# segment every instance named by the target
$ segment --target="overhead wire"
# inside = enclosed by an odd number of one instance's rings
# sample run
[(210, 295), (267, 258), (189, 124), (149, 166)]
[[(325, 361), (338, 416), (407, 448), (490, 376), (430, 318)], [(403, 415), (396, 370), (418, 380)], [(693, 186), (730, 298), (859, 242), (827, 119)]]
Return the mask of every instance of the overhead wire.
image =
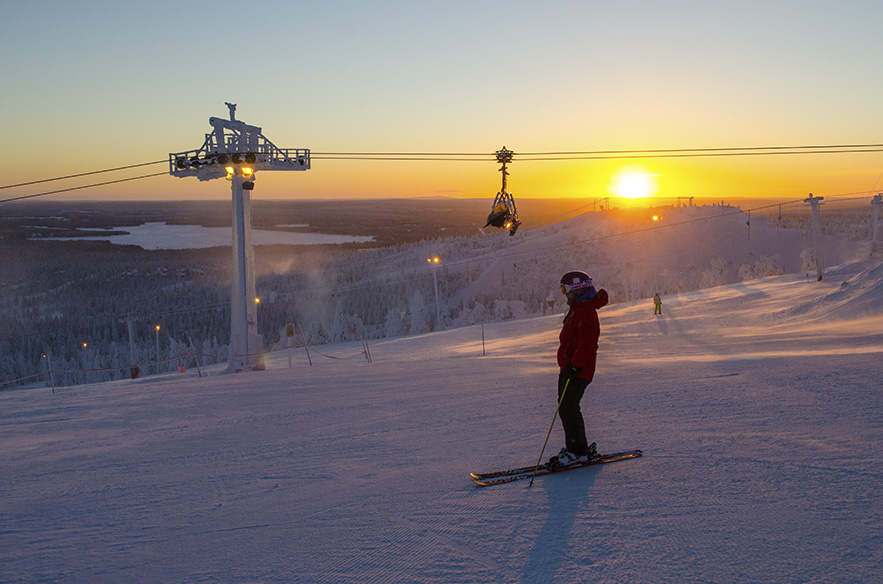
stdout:
[[(551, 160), (575, 160), (600, 158), (671, 157), (730, 156), (796, 154), (821, 154), (883, 151), (883, 142), (870, 144), (847, 144), (737, 147), (703, 148), (611, 150), (576, 151), (514, 152), (515, 160), (522, 161)], [(329, 152), (313, 151), (310, 158), (346, 160), (438, 160), (483, 161), (496, 158), (494, 153), (452, 153), (358, 152)]]
[[(883, 152), (883, 144), (844, 144), (840, 145), (817, 145), (671, 149), (527, 152), (514, 154), (518, 161), (607, 160), (643, 158), (669, 158), (825, 154), (866, 153)], [(312, 152), (311, 158), (322, 160), (444, 161), (465, 162), (486, 162), (496, 160), (493, 153), (407, 153), (397, 152), (375, 153), (341, 152)], [(166, 163), (166, 159), (7, 185), (0, 185), (0, 190), (29, 186)], [(1, 199), (0, 203), (15, 201), (162, 176), (169, 174), (162, 172)], [(338, 292), (377, 286), (401, 284), (420, 279), (427, 279), (429, 275), (416, 272), (390, 281), (391, 273), (376, 277), (377, 281), (334, 287)], [(502, 260), (528, 255), (535, 256), (556, 247), (550, 247), (506, 254), (495, 254), (445, 263), (447, 268), (456, 268), (489, 259)], [(189, 313), (222, 308), (228, 303), (214, 303), (210, 305), (183, 308), (130, 317), (147, 318), (184, 312)], [(869, 191), (826, 196), (839, 201), (859, 200), (866, 197)], [(752, 208), (748, 213), (778, 206), (790, 206), (804, 203), (803, 198)], [(597, 239), (605, 239), (646, 232), (656, 227), (646, 228), (602, 236)], [(329, 284), (290, 292), (282, 297), (319, 290), (327, 289)], [(660, 226), (671, 228), (708, 218), (687, 220)], [(588, 207), (591, 203), (563, 213), (559, 218)], [(724, 217), (745, 211), (739, 208), (719, 215)], [(875, 189), (880, 180), (879, 176), (871, 190)]]
[[(377, 275), (365, 280), (356, 283), (333, 287), (329, 284), (305, 287), (279, 296), (288, 298), (297, 294), (324, 291), (330, 289), (337, 291), (352, 291), (381, 286), (406, 283), (412, 281), (430, 278), (431, 272), (419, 273), (423, 270), (413, 268), (410, 275), (405, 275), (395, 280), (389, 280), (389, 276), (396, 276), (391, 272)], [(539, 253), (547, 251), (559, 251), (559, 246), (549, 246), (526, 251), (500, 254), (495, 250), (478, 257), (449, 261), (444, 263), (445, 268), (454, 268), (465, 267), (487, 260), (499, 260), (516, 259), (522, 256), (535, 256)], [(748, 209), (735, 208), (723, 212), (716, 217), (700, 217), (658, 226), (659, 229), (672, 228), (693, 223), (721, 218), (743, 213), (749, 213), (777, 207), (781, 205), (787, 206), (805, 204), (804, 198), (759, 206)], [(636, 229), (600, 236), (594, 239), (602, 240), (648, 232), (654, 230), (656, 226)], [(831, 199), (837, 198), (838, 202), (843, 201), (864, 199), (866, 196), (852, 197), (858, 193), (843, 193), (826, 196)], [(589, 206), (586, 205), (570, 212)]]
[(311, 157), (315, 155), (328, 156), (362, 156), (369, 157), (373, 156), (396, 157), (411, 157), (413, 156), (424, 157), (495, 157), (494, 153), (481, 152), (477, 153), (449, 153), (427, 152), (324, 152), (311, 150)]
[[(621, 150), (569, 151), (532, 152), (514, 153), (518, 161), (609, 160), (622, 159), (748, 156), (811, 154), (834, 154), (883, 152), (883, 144), (834, 144), (828, 145), (767, 146), (745, 147)], [(326, 160), (435, 161), (472, 162), (487, 162), (496, 160), (495, 153), (459, 153), (443, 152), (439, 153), (421, 152), (325, 152), (311, 152), (311, 159)], [(165, 163), (168, 160), (158, 160), (87, 172), (0, 186), (0, 190), (100, 174)], [(33, 198), (160, 176), (167, 174), (163, 172), (85, 185), (2, 199), (1, 203)]]
[[(128, 320), (151, 320), (155, 321), (159, 317), (168, 316), (181, 313), (188, 314), (221, 309), (230, 306), (230, 302), (224, 302), (212, 304), (193, 306), (141, 314), (128, 313), (124, 316), (106, 316), (102, 323), (107, 324), (114, 321), (121, 322)], [(53, 338), (58, 333), (78, 333), (90, 329), (90, 325), (84, 325), (75, 329), (58, 327), (52, 328), (41, 328), (40, 332), (27, 333), (16, 335), (12, 335), (0, 336), (0, 341), (6, 341), (27, 338), (42, 335), (48, 335)]]
[(372, 160), (395, 161), (429, 161), (474, 162), (487, 162), (495, 160), (492, 155), (485, 158), (450, 157), (440, 156), (391, 156), (369, 155), (334, 155), (316, 154), (310, 153), (311, 160)]
[[(360, 282), (343, 285), (334, 285), (330, 283), (308, 286), (277, 295), (280, 299), (289, 299), (300, 294), (313, 294), (330, 290), (338, 293), (394, 285), (401, 285), (420, 280), (429, 280), (431, 273), (415, 268), (409, 274), (389, 272), (376, 275)], [(726, 211), (715, 217), (706, 217), (694, 218), (681, 221), (604, 235), (594, 238), (598, 241), (649, 232), (655, 229), (669, 229), (693, 223), (723, 218), (742, 213), (750, 213), (782, 206), (786, 207), (805, 204), (805, 199), (800, 198), (744, 209), (736, 208)], [(445, 262), (444, 268), (465, 268), (483, 261), (518, 259), (523, 256), (541, 257), (544, 252), (560, 250), (558, 246), (551, 245), (525, 251), (499, 254), (497, 249), (481, 256)], [(229, 302), (216, 302), (211, 304), (159, 311), (142, 314), (129, 313), (122, 319), (144, 320), (181, 313), (191, 313), (220, 309), (229, 306)], [(841, 202), (865, 199), (868, 196), (865, 191), (825, 195), (826, 200)], [(42, 330), (41, 333), (31, 333), (23, 335), (0, 337), (0, 341), (33, 336), (47, 332)], [(559, 216), (569, 215), (590, 205), (584, 205)], [(70, 329), (54, 329), (49, 332), (56, 332)], [(120, 320), (119, 316), (112, 319)]]
[(76, 178), (98, 174), (117, 171), (169, 162), (166, 160), (157, 161), (133, 164), (114, 168), (87, 172), (51, 178), (31, 181), (10, 185), (0, 186), (0, 190), (5, 189), (32, 185), (61, 180)]
[(883, 172), (881, 172), (881, 173), (875, 181), (871, 188), (868, 192), (873, 192), (877, 190), (877, 186), (880, 182), (881, 179), (883, 179)]
[(0, 203), (10, 202), (15, 201), (68, 192), (101, 186), (126, 182), (166, 175), (169, 173), (164, 172), (162, 173), (157, 173), (102, 182), (56, 190), (28, 195), (0, 199)]
[(609, 155), (574, 155), (555, 157), (531, 158), (516, 158), (520, 162), (541, 161), (586, 160), (611, 160), (657, 158), (684, 158), (717, 157), (755, 156), (790, 155), (821, 154), (837, 154), (883, 152), (883, 148), (868, 148), (866, 149), (844, 150), (813, 150), (791, 151), (757, 151), (685, 153), (678, 153), (666, 154), (658, 153)]
[[(633, 153), (571, 153), (559, 155), (543, 154), (516, 153), (514, 161), (523, 162), (580, 160), (611, 160), (657, 158), (686, 158), (791, 155), (864, 153), (883, 152), (883, 147), (870, 148), (843, 150), (832, 149), (804, 150), (748, 151), (707, 151), (703, 152), (675, 151), (671, 153), (648, 151), (637, 151)], [(445, 155), (405, 156), (358, 154), (332, 154), (311, 153), (311, 160), (412, 161), (488, 162), (496, 160), (491, 156), (478, 158), (443, 156)]]
[[(750, 213), (776, 207), (780, 205), (787, 206), (805, 204), (805, 200), (801, 198), (781, 203), (775, 203), (746, 209), (736, 208), (723, 212), (716, 217), (700, 217), (672, 223), (667, 222), (663, 225), (653, 226), (599, 236), (593, 240), (600, 241), (626, 236), (649, 232), (657, 228), (662, 229), (669, 229), (693, 223), (722, 218), (744, 213)], [(517, 259), (522, 256), (536, 256), (546, 251), (557, 252), (560, 248), (554, 245), (544, 247), (532, 249), (528, 251), (503, 254), (490, 253), (483, 256), (460, 260), (456, 260), (445, 263), (446, 267), (453, 267), (466, 266), (485, 260)], [(837, 195), (827, 195), (825, 199), (836, 199), (840, 202), (865, 199), (867, 195), (856, 197), (851, 196), (861, 193), (844, 193)]]
[(844, 144), (842, 145), (816, 145), (782, 146), (736, 147), (710, 148), (659, 149), (616, 150), (596, 151), (569, 151), (526, 153), (514, 153), (518, 155), (534, 156), (559, 155), (581, 155), (612, 154), (659, 153), (677, 153), (726, 152), (777, 150), (800, 150), (833, 149), (872, 148), (882, 148), (883, 144)]

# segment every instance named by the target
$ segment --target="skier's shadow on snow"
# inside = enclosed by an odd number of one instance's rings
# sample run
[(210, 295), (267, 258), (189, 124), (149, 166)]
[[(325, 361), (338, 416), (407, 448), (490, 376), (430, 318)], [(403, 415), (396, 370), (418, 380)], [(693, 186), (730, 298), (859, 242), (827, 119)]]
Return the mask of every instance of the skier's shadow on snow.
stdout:
[(535, 539), (535, 544), (523, 576), (521, 580), (522, 584), (535, 584), (552, 583), (567, 553), (576, 519), (584, 510), (585, 505), (588, 501), (599, 468), (588, 468), (569, 472), (562, 475), (545, 477), (539, 485), (535, 484), (532, 489), (541, 491), (546, 497), (546, 517), (541, 530)]
[(668, 335), (668, 324), (666, 318), (664, 314), (660, 315), (656, 315), (657, 323), (660, 332), (664, 335)]

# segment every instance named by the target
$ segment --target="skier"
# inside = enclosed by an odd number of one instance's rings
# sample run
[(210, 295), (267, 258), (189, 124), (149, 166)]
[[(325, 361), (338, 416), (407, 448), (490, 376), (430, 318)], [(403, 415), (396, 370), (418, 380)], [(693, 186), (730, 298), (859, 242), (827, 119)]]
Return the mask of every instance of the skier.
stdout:
[(654, 295), (654, 304), (655, 306), (654, 311), (654, 315), (662, 315), (662, 301), (660, 296), (658, 292)]
[(565, 434), (566, 446), (548, 462), (553, 466), (565, 466), (587, 461), (597, 456), (595, 444), (588, 445), (584, 422), (580, 407), (580, 401), (594, 375), (600, 328), (597, 310), (608, 303), (608, 295), (605, 289), (596, 290), (589, 275), (581, 271), (572, 271), (565, 274), (560, 281), (561, 290), (566, 295), (569, 308), (560, 333), (557, 359), (560, 370), (558, 381), (559, 414)]

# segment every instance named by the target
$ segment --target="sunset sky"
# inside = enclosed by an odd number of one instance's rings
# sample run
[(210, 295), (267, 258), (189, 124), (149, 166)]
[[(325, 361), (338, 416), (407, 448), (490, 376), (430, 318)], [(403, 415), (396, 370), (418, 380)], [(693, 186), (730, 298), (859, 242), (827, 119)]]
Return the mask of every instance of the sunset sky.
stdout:
[[(517, 153), (575, 151), (752, 147), (883, 143), (883, 47), (879, 35), (883, 3), (877, 0), (618, 1), (343, 1), (181, 2), (57, 1), (5, 2), (0, 20), (0, 100), (4, 139), (0, 151), (8, 169), (0, 186), (159, 160), (202, 144), (210, 116), (227, 117), (226, 100), (238, 104), (237, 119), (259, 126), (276, 146), (310, 148), (317, 156), (308, 172), (258, 172), (253, 198), (493, 197), (500, 186), (499, 165), (489, 156), (487, 162), (339, 161), (318, 159), (320, 152), (492, 153), (505, 145), (517, 154), (510, 168), (509, 189), (517, 197), (603, 197), (615, 194), (627, 165), (626, 184), (647, 176), (658, 197), (797, 197), (883, 190), (883, 152), (625, 160), (519, 161)], [(229, 184), (163, 176), (52, 196), (59, 199), (229, 199)], [(165, 171), (167, 166), (157, 165), (127, 171), (0, 190), (0, 199)]]

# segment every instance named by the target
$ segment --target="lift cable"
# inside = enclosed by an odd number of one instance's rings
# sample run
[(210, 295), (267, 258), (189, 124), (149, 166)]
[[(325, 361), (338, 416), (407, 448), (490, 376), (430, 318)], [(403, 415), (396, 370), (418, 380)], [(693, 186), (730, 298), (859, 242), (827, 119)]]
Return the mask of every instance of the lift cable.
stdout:
[[(353, 284), (345, 285), (323, 284), (304, 287), (284, 293), (277, 293), (277, 298), (288, 299), (306, 293), (314, 293), (332, 290), (339, 292), (344, 291), (352, 291), (405, 283), (430, 278), (430, 273), (423, 273), (415, 268), (410, 275), (406, 275), (394, 280), (389, 279), (393, 272), (380, 274)], [(522, 256), (537, 256), (545, 252), (559, 250), (559, 246), (550, 246), (527, 251), (499, 254), (498, 250), (484, 255), (461, 260), (454, 260), (443, 263), (446, 269), (466, 267), (482, 261), (491, 260), (517, 259)], [(108, 317), (108, 321), (113, 320), (149, 320), (180, 313), (190, 313), (222, 309), (231, 303), (223, 302), (139, 314), (130, 312), (122, 317), (116, 316)], [(758, 211), (783, 206), (805, 205), (804, 198), (759, 206), (745, 210), (736, 208), (722, 213), (716, 217), (693, 218), (673, 223), (658, 225), (659, 229), (673, 228), (692, 223), (727, 217), (741, 213)], [(866, 199), (868, 195), (862, 191), (830, 195), (826, 195), (826, 200), (841, 202)], [(656, 228), (656, 226), (599, 236), (595, 240), (601, 240), (648, 232)], [(35, 336), (46, 333), (45, 329), (39, 333), (27, 333), (19, 335), (0, 336), (0, 341), (8, 341)], [(80, 329), (48, 329), (50, 333), (69, 331), (85, 330), (84, 326)], [(584, 205), (563, 215), (575, 212), (589, 205)]]
[(842, 145), (817, 145), (783, 146), (737, 147), (713, 148), (658, 149), (620, 150), (598, 151), (573, 151), (526, 153), (515, 153), (521, 156), (544, 156), (577, 155), (624, 154), (649, 153), (685, 153), (753, 151), (766, 150), (806, 150), (829, 149), (881, 148), (883, 144), (844, 144)]
[(114, 184), (138, 180), (160, 176), (168, 175), (167, 171), (161, 173), (157, 173), (121, 179), (62, 189), (22, 196), (0, 199), (0, 203), (8, 202), (26, 199), (67, 192), (89, 188)]
[(482, 157), (482, 159), (495, 158), (495, 154), (486, 152), (470, 153), (449, 153), (427, 152), (323, 152), (310, 150), (311, 157), (316, 155), (325, 156), (357, 156), (372, 157), (376, 156), (387, 157), (429, 157), (433, 158), (440, 157)]
[(168, 163), (167, 159), (166, 160), (157, 161), (134, 164), (120, 167), (102, 170), (86, 172), (82, 173), (53, 178), (37, 180), (10, 185), (0, 186), (0, 189), (5, 189), (31, 185), (60, 180), (63, 180), (104, 173), (117, 171), (146, 166), (154, 165), (162, 163)]
[[(717, 217), (703, 217), (687, 219), (673, 223), (665, 223), (661, 225), (634, 229), (627, 231), (599, 236), (594, 238), (596, 241), (611, 239), (652, 231), (657, 228), (662, 229), (672, 228), (694, 223), (711, 220), (778, 207), (780, 203), (775, 203), (746, 209), (736, 208), (723, 212)], [(532, 249), (528, 251), (498, 255), (495, 251), (480, 257), (475, 257), (463, 260), (455, 260), (445, 263), (446, 268), (464, 266), (488, 259), (516, 259), (520, 256), (536, 256), (538, 252), (555, 251), (561, 250), (558, 245)], [(862, 192), (853, 192), (825, 196), (826, 200), (837, 198), (837, 202), (841, 202), (866, 199), (868, 195)], [(801, 198), (781, 203), (781, 206), (804, 205), (805, 199)]]
[[(156, 321), (158, 317), (168, 316), (181, 313), (188, 314), (222, 309), (230, 306), (230, 301), (219, 303), (179, 308), (140, 314), (130, 312), (121, 317), (105, 315), (104, 320), (97, 321), (98, 325), (109, 325), (113, 322), (123, 322), (129, 320)], [(93, 329), (95, 324), (91, 325), (83, 325), (76, 329), (58, 327), (49, 329), (43, 328), (38, 332), (16, 335), (0, 336), (0, 341), (11, 341), (43, 335), (48, 335), (53, 338), (62, 333), (78, 334), (84, 331)]]
[(673, 153), (669, 154), (659, 153), (603, 155), (571, 155), (554, 157), (532, 158), (524, 158), (525, 154), (518, 158), (518, 162), (543, 161), (588, 160), (611, 160), (657, 158), (684, 158), (717, 157), (755, 156), (790, 155), (821, 154), (837, 154), (883, 152), (883, 148), (865, 148), (867, 149), (843, 150), (803, 150), (797, 151), (793, 150), (771, 151), (737, 151), (690, 153)]
[[(883, 151), (883, 144), (843, 144), (839, 145), (762, 146), (751, 147), (696, 148), (575, 151), (526, 152), (514, 152), (519, 161), (532, 160), (551, 160), (584, 159), (588, 157), (619, 158), (640, 157), (666, 157), (663, 155), (700, 156), (770, 155), (781, 153), (791, 153), (796, 154), (819, 153), (872, 152)], [(417, 153), (395, 152), (327, 152), (311, 151), (311, 158), (333, 159), (390, 160), (455, 160), (486, 161), (495, 155), (491, 153)]]
[[(544, 161), (658, 158), (749, 156), (800, 154), (833, 154), (883, 152), (883, 144), (843, 144), (833, 145), (769, 146), (749, 147), (669, 149), (571, 151), (530, 152), (514, 153), (520, 161)], [(468, 153), (342, 152), (311, 152), (311, 158), (329, 160), (438, 161), (473, 162), (486, 162), (495, 160), (495, 153)], [(166, 159), (46, 179), (25, 182), (9, 185), (0, 185), (0, 190), (123, 170), (165, 163)], [(1, 203), (49, 195), (159, 176), (167, 174), (163, 172), (63, 189), (4, 199), (0, 199)]]
[[(670, 153), (647, 151), (638, 151), (634, 153), (573, 153), (561, 155), (544, 154), (516, 153), (518, 162), (585, 160), (611, 160), (657, 158), (686, 158), (752, 156), (865, 153), (883, 152), (883, 147), (846, 150), (830, 149), (806, 150), (746, 151), (724, 151), (714, 150), (702, 152), (677, 151)], [(484, 162), (493, 161), (492, 157), (472, 158), (468, 157), (426, 156), (351, 154), (329, 154), (311, 153), (311, 160), (355, 160), (366, 161), (370, 160), (389, 161), (442, 161), (465, 162)]]
[[(342, 291), (353, 291), (373, 287), (378, 287), (421, 279), (426, 279), (430, 277), (430, 273), (419, 273), (423, 270), (413, 268), (411, 277), (407, 276), (397, 280), (387, 280), (391, 276), (395, 276), (393, 272), (379, 274), (349, 285), (340, 285), (324, 284), (302, 288), (283, 294), (277, 294), (277, 298), (290, 298), (298, 294), (329, 290)], [(541, 248), (537, 248), (522, 252), (499, 253), (500, 250), (494, 250), (483, 255), (461, 260), (448, 261), (443, 264), (445, 268), (457, 268), (469, 266), (485, 260), (490, 260), (516, 259), (521, 256), (530, 255), (536, 256), (538, 252), (555, 251), (561, 250), (558, 245)], [(683, 225), (728, 217), (734, 215), (753, 212), (778, 207), (779, 203), (754, 207), (746, 210), (736, 208), (726, 211), (715, 217), (704, 217), (688, 219), (674, 223), (666, 223), (657, 227), (661, 229), (677, 227)], [(600, 236), (595, 240), (602, 240), (648, 232), (656, 228), (654, 226)], [(826, 199), (838, 197), (850, 197), (838, 199), (838, 201), (846, 201), (866, 198), (865, 196), (857, 197), (851, 196), (862, 193), (843, 193), (832, 195), (826, 195)], [(785, 206), (804, 204), (804, 198), (799, 198), (781, 204)]]
[(403, 155), (399, 156), (389, 155), (386, 156), (365, 154), (361, 155), (337, 155), (315, 154), (311, 153), (310, 160), (371, 160), (394, 161), (432, 161), (475, 162), (487, 162), (495, 160), (490, 156), (482, 158), (458, 157), (447, 157), (443, 155), (429, 156), (411, 156)]
[[(727, 155), (737, 155), (741, 152), (762, 155), (785, 151), (794, 151), (800, 153), (878, 152), (883, 150), (883, 142), (873, 144), (845, 144), (823, 145), (734, 147), (710, 148), (650, 149), (574, 151), (525, 152), (515, 152), (520, 160), (529, 160), (521, 157), (549, 157), (571, 157), (600, 156), (662, 155), (669, 154), (722, 156)], [(349, 159), (424, 160), (446, 160), (485, 161), (495, 158), (495, 153), (443, 153), (421, 152), (330, 152), (312, 151), (310, 156), (327, 159)], [(169, 160), (158, 160), (75, 174), (8, 185), (0, 185), (0, 190), (123, 170), (140, 167), (167, 163)]]

